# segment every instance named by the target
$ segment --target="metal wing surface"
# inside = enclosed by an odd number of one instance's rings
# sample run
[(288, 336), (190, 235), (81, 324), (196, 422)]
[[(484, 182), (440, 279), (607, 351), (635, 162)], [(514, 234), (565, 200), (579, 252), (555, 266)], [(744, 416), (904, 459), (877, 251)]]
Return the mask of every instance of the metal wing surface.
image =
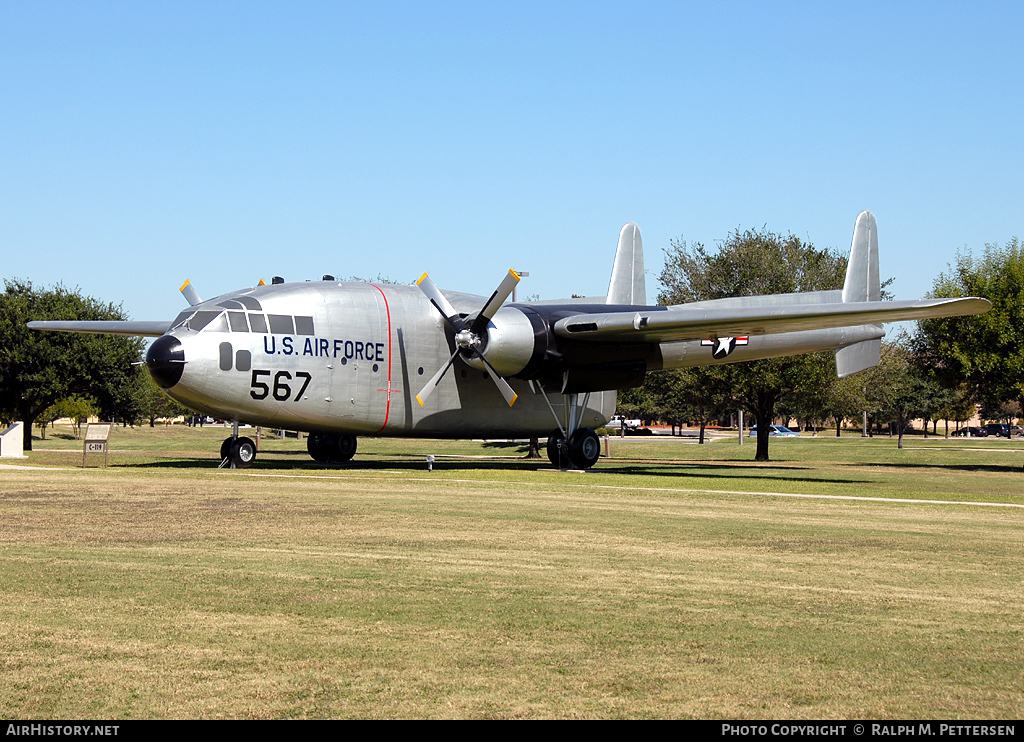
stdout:
[(585, 340), (630, 341), (676, 341), (699, 340), (714, 336), (747, 336), (844, 327), (982, 313), (991, 307), (990, 301), (979, 298), (956, 298), (904, 301), (887, 301), (710, 308), (681, 305), (664, 308), (647, 308), (637, 311), (579, 314), (563, 318), (555, 323), (554, 330), (561, 337)]
[(48, 321), (33, 321), (26, 324), (30, 329), (46, 331), (58, 331), (97, 334), (108, 334), (134, 336), (159, 337), (166, 333), (170, 328), (172, 323), (167, 321), (68, 321), (50, 320)]

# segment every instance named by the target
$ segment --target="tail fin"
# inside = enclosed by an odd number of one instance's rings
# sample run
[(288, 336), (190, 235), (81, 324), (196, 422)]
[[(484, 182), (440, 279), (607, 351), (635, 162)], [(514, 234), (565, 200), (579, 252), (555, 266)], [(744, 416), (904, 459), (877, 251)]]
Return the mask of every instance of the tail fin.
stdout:
[(878, 260), (877, 226), (874, 216), (868, 211), (863, 211), (859, 214), (855, 227), (843, 292), (843, 302), (880, 301), (880, 286)]
[[(874, 216), (868, 211), (862, 211), (857, 218), (842, 296), (842, 302), (880, 301), (880, 286), (878, 258), (877, 226)], [(880, 338), (861, 342), (836, 350), (837, 375), (842, 378), (879, 364), (881, 342)]]
[(645, 284), (643, 250), (640, 231), (636, 224), (631, 222), (624, 225), (621, 231), (611, 277), (606, 303), (610, 305), (647, 305)]

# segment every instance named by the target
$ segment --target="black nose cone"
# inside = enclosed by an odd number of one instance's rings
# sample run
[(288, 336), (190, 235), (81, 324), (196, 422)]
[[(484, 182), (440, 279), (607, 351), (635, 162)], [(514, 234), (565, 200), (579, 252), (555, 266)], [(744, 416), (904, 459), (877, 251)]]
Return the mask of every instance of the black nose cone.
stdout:
[(153, 379), (161, 388), (169, 389), (179, 382), (183, 374), (185, 362), (184, 353), (182, 346), (178, 339), (170, 335), (164, 335), (157, 339), (150, 347), (146, 356), (146, 364)]

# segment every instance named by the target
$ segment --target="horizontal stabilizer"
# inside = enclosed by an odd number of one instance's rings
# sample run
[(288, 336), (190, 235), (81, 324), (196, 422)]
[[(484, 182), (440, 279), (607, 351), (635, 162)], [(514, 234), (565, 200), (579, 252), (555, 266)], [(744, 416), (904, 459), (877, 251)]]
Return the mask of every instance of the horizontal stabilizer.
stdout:
[(980, 298), (958, 298), (903, 301), (854, 302), (834, 304), (802, 304), (709, 309), (680, 307), (652, 308), (648, 311), (580, 314), (561, 319), (554, 325), (555, 333), (562, 337), (582, 340), (634, 342), (702, 340), (709, 337), (744, 336), (825, 329), (940, 317), (979, 314), (990, 310), (991, 302)]
[(167, 321), (33, 321), (26, 324), (32, 330), (70, 332), (93, 334), (108, 334), (134, 336), (160, 337), (170, 329), (171, 323)]
[(878, 365), (880, 361), (881, 339), (872, 339), (853, 344), (836, 350), (835, 354), (838, 378), (843, 378)]

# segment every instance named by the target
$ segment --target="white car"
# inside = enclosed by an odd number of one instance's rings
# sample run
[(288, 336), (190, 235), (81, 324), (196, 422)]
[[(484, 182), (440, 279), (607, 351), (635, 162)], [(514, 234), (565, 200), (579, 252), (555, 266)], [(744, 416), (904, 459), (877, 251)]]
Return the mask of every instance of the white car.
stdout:
[[(784, 426), (778, 425), (771, 425), (770, 437), (800, 437), (800, 434)], [(752, 437), (756, 437), (757, 433), (757, 427), (755, 426), (750, 429), (749, 436)]]

